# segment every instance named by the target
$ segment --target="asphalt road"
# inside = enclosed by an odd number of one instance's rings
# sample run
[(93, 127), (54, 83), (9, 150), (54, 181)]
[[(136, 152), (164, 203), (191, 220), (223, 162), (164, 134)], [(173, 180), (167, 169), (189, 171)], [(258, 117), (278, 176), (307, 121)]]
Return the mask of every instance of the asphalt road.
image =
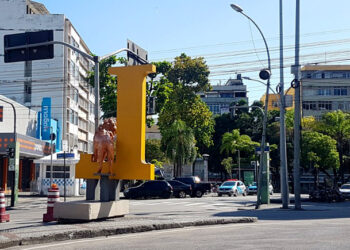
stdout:
[(244, 196), (232, 197), (225, 196), (221, 197), (217, 197), (217, 195), (212, 195), (208, 196), (205, 196), (201, 198), (189, 198), (179, 199), (181, 198), (173, 199), (162, 199), (140, 200), (130, 200), (130, 214), (137, 215), (143, 215), (148, 216), (152, 215), (157, 216), (172, 216), (177, 215), (182, 216), (186, 216), (215, 213), (229, 211), (234, 211), (239, 208), (243, 208), (251, 206), (256, 203), (256, 196), (250, 196), (242, 197)]
[(350, 218), (345, 219), (295, 220), (288, 221), (284, 220), (268, 221), (270, 220), (261, 221), (257, 223), (224, 225), (186, 228), (142, 233), (90, 239), (86, 239), (77, 241), (68, 241), (45, 245), (24, 247), (21, 249), (63, 249), (67, 250), (74, 249), (170, 249), (168, 250), (188, 249), (275, 249), (349, 249), (350, 243)]
[(66, 241), (43, 245), (22, 246), (13, 249), (122, 249), (232, 249), (240, 248), (245, 249), (350, 249), (350, 201), (339, 203), (313, 203), (303, 202), (303, 211), (297, 211), (293, 209), (280, 209), (280, 204), (274, 204), (259, 210), (251, 209), (257, 196), (239, 197), (225, 197), (209, 196), (201, 198), (172, 199), (130, 200), (130, 213), (134, 215), (157, 216), (160, 220), (164, 217), (177, 215), (181, 217), (205, 214), (210, 217), (228, 217), (251, 216), (258, 217), (259, 221), (255, 223), (196, 227), (113, 236), (109, 237), (86, 239), (74, 241)]

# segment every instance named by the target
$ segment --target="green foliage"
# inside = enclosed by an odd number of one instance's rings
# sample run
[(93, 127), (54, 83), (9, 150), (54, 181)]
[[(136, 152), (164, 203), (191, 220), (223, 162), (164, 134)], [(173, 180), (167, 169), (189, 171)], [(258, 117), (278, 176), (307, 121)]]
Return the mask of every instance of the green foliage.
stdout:
[(232, 157), (226, 157), (228, 158), (224, 158), (221, 162), (221, 164), (224, 168), (227, 173), (228, 175), (229, 173), (229, 177), (232, 178), (233, 161)]
[[(103, 113), (102, 117), (105, 118), (112, 117), (116, 117), (117, 103), (117, 81), (116, 77), (112, 76), (108, 73), (108, 68), (112, 66), (118, 62), (120, 63), (124, 63), (126, 59), (124, 58), (118, 58), (114, 56), (110, 57), (99, 62), (100, 84), (100, 103)], [(94, 71), (91, 71), (88, 76), (88, 80), (91, 86), (94, 86)]]
[(155, 161), (157, 161), (157, 167), (158, 165), (162, 165), (162, 163), (166, 161), (166, 157), (164, 152), (161, 149), (161, 141), (156, 139), (148, 139), (146, 140), (145, 149), (145, 158), (147, 162), (151, 162), (152, 163)]
[(171, 82), (177, 86), (187, 87), (191, 88), (193, 92), (204, 91), (209, 90), (210, 86), (208, 78), (210, 72), (208, 67), (205, 62), (203, 57), (196, 58), (192, 59), (192, 58), (183, 53), (180, 56), (176, 57), (173, 67), (168, 71), (167, 76), (170, 82)]
[(302, 147), (302, 161), (304, 164), (304, 166), (308, 166), (312, 165), (319, 168), (323, 171), (332, 169), (334, 170), (339, 168), (339, 155), (336, 148), (336, 141), (329, 136), (317, 132), (307, 131), (303, 132)]
[(240, 135), (240, 133), (238, 129), (234, 129), (231, 133), (227, 132), (223, 135), (220, 149), (220, 153), (224, 153), (227, 155), (235, 153), (238, 150), (245, 152), (249, 154), (254, 154), (255, 148), (255, 147), (259, 145), (259, 143), (252, 141), (250, 137), (247, 135)]
[(210, 146), (212, 143), (212, 134), (214, 131), (214, 122), (212, 118), (212, 114), (209, 109), (207, 105), (194, 93), (186, 88), (176, 88), (170, 95), (168, 100), (161, 111), (159, 117), (159, 125), (162, 136), (165, 130), (171, 126), (177, 120), (181, 120), (185, 122), (188, 127), (192, 128), (195, 138), (199, 145)]
[(342, 144), (343, 143), (350, 138), (350, 114), (342, 112), (340, 109), (336, 111), (325, 113), (322, 117), (322, 118), (321, 122), (319, 126), (320, 131), (330, 136), (336, 140), (338, 144)]
[(164, 149), (166, 157), (174, 163), (175, 171), (175, 176), (180, 176), (182, 167), (184, 164), (192, 162), (195, 158), (196, 154), (196, 146), (195, 148), (196, 141), (192, 129), (186, 125), (186, 123), (180, 120), (175, 120), (173, 123), (162, 131), (162, 145)]
[(321, 121), (319, 124), (318, 129), (323, 133), (327, 135), (336, 140), (337, 149), (339, 153), (340, 171), (340, 175), (343, 182), (344, 180), (344, 158), (345, 152), (348, 152), (346, 147), (349, 139), (350, 139), (350, 114), (342, 112), (341, 110), (325, 113), (322, 117)]

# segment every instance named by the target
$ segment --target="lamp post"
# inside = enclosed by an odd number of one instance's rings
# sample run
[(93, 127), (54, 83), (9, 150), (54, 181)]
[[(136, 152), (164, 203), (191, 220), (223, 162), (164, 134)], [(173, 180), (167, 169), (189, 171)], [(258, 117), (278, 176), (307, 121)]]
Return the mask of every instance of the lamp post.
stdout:
[[(263, 175), (267, 173), (267, 164), (265, 164), (266, 160), (265, 148), (266, 142), (267, 117), (269, 93), (270, 85), (270, 81), (271, 63), (269, 49), (265, 38), (261, 30), (257, 24), (250, 17), (244, 13), (242, 8), (239, 6), (234, 4), (230, 4), (231, 8), (244, 16), (253, 23), (258, 30), (264, 42), (266, 50), (267, 55), (267, 59), (268, 67), (266, 71), (266, 69), (261, 71), (259, 75), (263, 80), (267, 80), (266, 89), (265, 108), (264, 106), (265, 113), (264, 111), (263, 127), (261, 143), (261, 148), (262, 152), (260, 158), (259, 179), (258, 184), (259, 182), (257, 193), (257, 198), (256, 209), (260, 208), (261, 200), (262, 187)], [(266, 184), (268, 188), (268, 181)], [(268, 180), (269, 176), (267, 176)], [(268, 193), (267, 191), (267, 195), (268, 197)]]
[[(281, 64), (280, 71), (280, 83), (277, 92), (279, 92), (279, 96), (270, 86), (270, 90), (277, 96), (279, 104), (280, 110), (280, 164), (281, 162), (280, 169), (281, 190), (282, 206), (283, 209), (289, 209), (289, 200), (288, 177), (287, 161), (286, 142), (286, 138), (285, 115), (285, 101), (283, 77), (283, 52), (281, 49), (281, 53), (280, 64)], [(248, 77), (241, 77), (244, 79), (258, 82), (266, 86), (268, 85), (262, 81)], [(283, 48), (282, 45), (279, 47)]]

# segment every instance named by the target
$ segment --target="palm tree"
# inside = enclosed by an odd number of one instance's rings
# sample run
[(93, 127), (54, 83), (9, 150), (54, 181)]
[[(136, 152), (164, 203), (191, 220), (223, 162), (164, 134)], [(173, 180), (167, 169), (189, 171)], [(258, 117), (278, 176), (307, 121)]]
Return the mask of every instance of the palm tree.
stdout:
[(338, 111), (329, 112), (323, 115), (320, 125), (320, 131), (328, 135), (332, 138), (336, 140), (337, 144), (337, 149), (339, 153), (339, 159), (340, 167), (339, 172), (342, 182), (344, 182), (344, 162), (343, 158), (344, 154), (344, 147), (347, 141), (350, 137), (350, 114), (342, 112), (341, 110), (336, 110)]
[(220, 148), (220, 153), (225, 153), (226, 155), (233, 154), (238, 151), (238, 155), (239, 177), (240, 175), (240, 152), (242, 151), (248, 153), (253, 153), (254, 151), (255, 146), (259, 146), (259, 143), (252, 141), (250, 137), (247, 135), (240, 135), (239, 129), (235, 129), (231, 131), (233, 132), (227, 132), (223, 135), (222, 140), (222, 142)]
[(168, 159), (172, 161), (174, 165), (174, 177), (181, 176), (182, 172), (182, 167), (184, 164), (192, 162), (195, 158), (196, 154), (196, 141), (192, 129), (185, 124), (182, 120), (175, 120), (173, 124), (168, 128), (163, 131), (162, 138), (162, 143), (164, 150), (165, 148), (165, 153)]

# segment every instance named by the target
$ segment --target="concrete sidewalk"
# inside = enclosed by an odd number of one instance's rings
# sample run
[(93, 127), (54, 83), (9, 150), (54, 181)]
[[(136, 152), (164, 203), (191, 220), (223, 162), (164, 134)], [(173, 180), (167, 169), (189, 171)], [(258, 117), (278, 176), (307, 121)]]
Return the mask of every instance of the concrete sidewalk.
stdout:
[[(128, 215), (124, 217), (114, 218), (86, 223), (60, 224), (56, 222), (42, 223), (42, 217), (46, 210), (47, 197), (35, 197), (25, 196), (19, 198), (18, 204), (15, 208), (6, 210), (10, 215), (10, 222), (4, 223), (0, 223), (0, 248), (4, 248), (13, 246), (35, 244), (63, 240), (87, 238), (120, 234), (132, 233), (175, 228), (181, 228), (185, 227), (234, 223), (247, 223), (256, 222), (258, 218), (249, 216), (231, 217), (215, 217), (209, 214), (208, 215), (196, 216), (191, 215), (187, 216), (164, 216), (160, 217), (150, 216)], [(66, 201), (79, 200), (84, 200), (86, 197), (69, 197)]]

